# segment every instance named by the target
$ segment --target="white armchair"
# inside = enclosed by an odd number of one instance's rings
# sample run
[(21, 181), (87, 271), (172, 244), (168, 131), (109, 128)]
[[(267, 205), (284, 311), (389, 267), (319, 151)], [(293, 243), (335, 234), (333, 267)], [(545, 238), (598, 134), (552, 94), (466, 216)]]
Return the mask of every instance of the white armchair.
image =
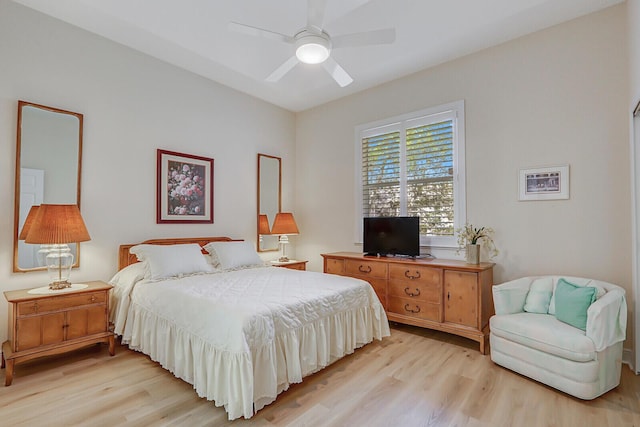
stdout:
[[(490, 335), (491, 357), (494, 363), (584, 400), (593, 399), (616, 387), (620, 383), (622, 344), (625, 338), (627, 310), (624, 289), (609, 283), (582, 278), (562, 276), (543, 276), (522, 278), (492, 287), (496, 315), (490, 319)], [(595, 287), (601, 296), (587, 308), (586, 331), (556, 320), (554, 302), (550, 308), (551, 314), (526, 312), (524, 308), (532, 282), (539, 280), (552, 280), (554, 293), (558, 281), (561, 277), (575, 285)]]

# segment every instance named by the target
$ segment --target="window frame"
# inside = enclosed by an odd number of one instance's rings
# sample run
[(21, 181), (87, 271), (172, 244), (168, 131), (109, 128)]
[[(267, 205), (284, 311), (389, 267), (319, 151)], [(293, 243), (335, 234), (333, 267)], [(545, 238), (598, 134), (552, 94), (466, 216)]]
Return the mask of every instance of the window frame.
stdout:
[[(459, 100), (409, 113), (356, 126), (355, 131), (355, 189), (356, 193), (354, 198), (356, 205), (355, 240), (356, 244), (362, 244), (363, 212), (362, 152), (362, 139), (395, 129), (400, 130), (400, 143), (405, 146), (401, 151), (401, 174), (407, 175), (404, 166), (406, 149), (406, 129), (414, 127), (423, 120), (428, 123), (435, 116), (449, 116), (453, 121), (454, 134), (452, 139), (453, 151), (454, 230), (463, 226), (466, 221), (466, 175), (465, 152), (465, 129), (464, 100)], [(420, 245), (424, 247), (436, 247), (449, 248), (458, 247), (455, 231), (452, 236), (420, 236)], [(406, 208), (406, 189), (400, 193), (401, 204)]]

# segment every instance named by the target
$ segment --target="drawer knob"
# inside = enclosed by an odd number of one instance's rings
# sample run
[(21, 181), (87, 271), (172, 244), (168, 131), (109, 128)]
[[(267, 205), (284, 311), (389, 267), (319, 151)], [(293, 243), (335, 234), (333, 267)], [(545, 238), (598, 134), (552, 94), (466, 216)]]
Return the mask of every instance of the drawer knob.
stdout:
[(422, 276), (421, 275), (419, 271), (416, 271), (415, 275), (411, 275), (410, 272), (410, 270), (406, 270), (404, 274), (405, 276), (406, 277), (413, 280), (414, 279), (418, 279)]
[(415, 297), (419, 296), (421, 292), (420, 291), (418, 288), (415, 288), (415, 292), (410, 292), (409, 287), (406, 287), (404, 290), (405, 294), (409, 295), (407, 296)]
[(363, 265), (360, 265), (358, 268), (358, 270), (362, 273), (371, 273), (372, 270), (370, 266), (368, 266), (367, 265), (366, 270)]
[(405, 310), (405, 311), (413, 313), (418, 313), (420, 312), (420, 308), (417, 304), (415, 307), (415, 310), (411, 309), (409, 306), (409, 304), (405, 304), (404, 308)]
[(90, 300), (91, 302), (95, 302), (96, 300), (96, 299), (95, 295), (92, 295)]

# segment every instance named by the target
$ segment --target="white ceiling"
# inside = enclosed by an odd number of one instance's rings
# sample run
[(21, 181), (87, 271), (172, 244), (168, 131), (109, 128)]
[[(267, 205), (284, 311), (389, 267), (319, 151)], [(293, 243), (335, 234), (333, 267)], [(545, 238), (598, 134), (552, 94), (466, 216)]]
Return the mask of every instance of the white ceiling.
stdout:
[(325, 30), (330, 36), (387, 28), (396, 28), (396, 40), (394, 44), (336, 49), (330, 54), (354, 79), (352, 85), (340, 88), (321, 66), (300, 64), (276, 83), (264, 82), (266, 77), (293, 54), (293, 46), (273, 40), (229, 31), (228, 22), (234, 21), (284, 34), (292, 35), (305, 26), (307, 18), (307, 0), (12, 0), (157, 58), (292, 111), (301, 111), (535, 31), (620, 3), (625, 0), (326, 0)]

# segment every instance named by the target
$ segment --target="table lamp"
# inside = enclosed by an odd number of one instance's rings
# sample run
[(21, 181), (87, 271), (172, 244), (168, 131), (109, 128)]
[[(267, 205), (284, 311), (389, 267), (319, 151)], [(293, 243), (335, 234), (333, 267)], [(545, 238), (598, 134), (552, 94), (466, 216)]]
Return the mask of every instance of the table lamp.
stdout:
[(273, 226), (271, 230), (271, 234), (280, 235), (279, 242), (282, 246), (282, 255), (279, 259), (279, 262), (287, 262), (290, 260), (286, 255), (286, 246), (289, 242), (288, 235), (295, 235), (300, 234), (292, 213), (281, 212), (276, 214)]
[(53, 290), (68, 288), (72, 284), (68, 281), (74, 261), (74, 257), (67, 243), (74, 243), (91, 240), (77, 205), (42, 204), (38, 207), (32, 220), (28, 221), (31, 210), (19, 237), (24, 236), (25, 243), (51, 245), (45, 259), (45, 263), (51, 279), (49, 288)]

